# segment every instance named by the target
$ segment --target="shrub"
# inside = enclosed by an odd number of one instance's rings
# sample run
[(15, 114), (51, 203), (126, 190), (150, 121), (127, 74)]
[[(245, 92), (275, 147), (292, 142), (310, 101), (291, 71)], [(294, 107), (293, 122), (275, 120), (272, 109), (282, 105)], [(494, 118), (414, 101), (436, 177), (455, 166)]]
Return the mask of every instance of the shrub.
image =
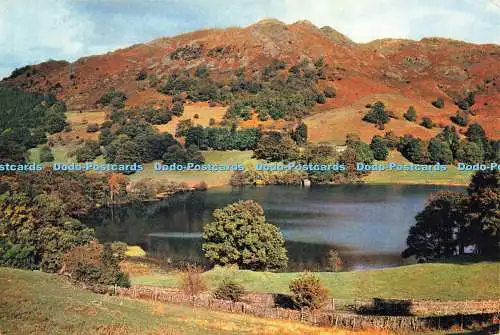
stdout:
[(439, 97), (436, 100), (432, 101), (432, 105), (436, 107), (437, 108), (441, 109), (444, 108), (444, 102), (443, 98)]
[(323, 93), (325, 97), (330, 98), (334, 98), (336, 97), (336, 93), (335, 89), (331, 87), (328, 87), (324, 89)]
[(101, 97), (98, 102), (104, 105), (111, 105), (117, 108), (122, 108), (124, 104), (124, 102), (127, 98), (126, 94), (118, 90), (112, 89), (111, 89), (103, 95)]
[(119, 263), (119, 259), (114, 256), (112, 249), (110, 245), (102, 245), (95, 241), (88, 244), (79, 246), (74, 248), (65, 254), (63, 270), (71, 275), (72, 279), (86, 283), (92, 284), (115, 285), (126, 287), (130, 287), (130, 282), (127, 275), (120, 270)]
[(242, 296), (245, 294), (245, 290), (243, 286), (232, 279), (226, 278), (221, 282), (215, 291), (214, 295), (217, 299), (228, 300), (235, 302), (241, 301)]
[(326, 102), (326, 100), (325, 95), (324, 95), (321, 93), (320, 92), (317, 96), (316, 101), (319, 104), (325, 104)]
[(186, 269), (182, 274), (181, 281), (182, 279), (181, 286), (182, 290), (186, 295), (194, 296), (199, 294), (207, 289), (207, 287), (201, 275), (203, 271), (198, 267), (192, 265), (188, 265)]
[(289, 288), (292, 294), (292, 301), (297, 308), (301, 308), (318, 309), (322, 307), (329, 298), (329, 290), (323, 285), (318, 277), (310, 273), (303, 273), (300, 277), (290, 281)]
[(452, 116), (450, 119), (455, 123), (458, 125), (462, 126), (466, 126), (468, 124), (469, 120), (469, 118), (467, 112), (461, 111), (457, 111), (455, 116)]
[(416, 111), (413, 106), (410, 106), (405, 114), (403, 115), (407, 120), (412, 122), (416, 121), (417, 116)]
[(137, 74), (136, 79), (138, 81), (142, 81), (146, 79), (147, 77), (147, 72), (144, 70), (142, 70)]
[(434, 127), (434, 124), (430, 118), (426, 117), (425, 116), (422, 120), (421, 125), (426, 128), (430, 129)]
[(111, 244), (111, 249), (113, 252), (114, 257), (120, 261), (124, 260), (126, 257), (126, 253), (128, 249), (128, 247), (126, 243), (118, 241), (116, 241)]
[(209, 121), (209, 126), (213, 126), (217, 123), (216, 122), (214, 118), (210, 118)]
[(92, 124), (88, 124), (87, 128), (87, 132), (89, 133), (93, 133), (98, 131), (99, 129), (99, 125), (94, 123)]
[(198, 115), (197, 113), (193, 115), (194, 120), (195, 119), (199, 119), (199, 113)]

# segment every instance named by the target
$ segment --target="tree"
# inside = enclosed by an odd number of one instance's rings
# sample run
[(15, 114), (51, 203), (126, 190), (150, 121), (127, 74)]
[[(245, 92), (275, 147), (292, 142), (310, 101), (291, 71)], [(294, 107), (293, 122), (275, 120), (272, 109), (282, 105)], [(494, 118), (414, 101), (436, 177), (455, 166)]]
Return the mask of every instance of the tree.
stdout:
[(416, 121), (417, 117), (417, 114), (415, 108), (412, 106), (411, 105), (403, 116), (409, 121), (413, 122)]
[(441, 109), (444, 108), (444, 102), (443, 98), (439, 97), (436, 100), (432, 101), (432, 105), (436, 107), (437, 108)]
[(448, 143), (440, 140), (437, 138), (432, 138), (429, 142), (427, 150), (429, 154), (429, 159), (431, 163), (451, 164), (453, 161), (453, 153)]
[(192, 123), (191, 119), (186, 119), (184, 120), (180, 120), (176, 126), (175, 137), (187, 136), (186, 135), (189, 129), (193, 127), (193, 123)]
[(292, 138), (298, 145), (302, 145), (306, 143), (307, 143), (308, 135), (308, 129), (307, 125), (303, 122), (301, 122), (292, 134)]
[(389, 114), (385, 111), (385, 106), (382, 102), (378, 101), (373, 105), (368, 113), (363, 117), (363, 121), (364, 121), (376, 124), (379, 128), (379, 129), (383, 129), (383, 124), (388, 123), (390, 119), (390, 118)]
[(261, 137), (254, 152), (254, 156), (258, 159), (264, 159), (270, 161), (283, 161), (290, 160), (296, 157), (298, 152), (298, 149), (294, 141), (288, 136), (282, 134), (278, 132), (269, 132)]
[(336, 272), (338, 272), (342, 270), (343, 266), (343, 262), (341, 258), (340, 254), (337, 250), (333, 249), (330, 249), (328, 253), (328, 267), (329, 271)]
[(416, 138), (411, 135), (405, 135), (400, 139), (399, 150), (404, 157), (413, 163), (420, 164), (424, 164), (428, 163), (429, 159), (428, 155), (426, 142), (418, 138)]
[(356, 155), (356, 162), (367, 164), (371, 164), (374, 160), (374, 156), (372, 151), (369, 145), (361, 141), (353, 141), (347, 146), (350, 148), (354, 150)]
[(500, 251), (499, 247), (500, 235), (500, 186), (499, 179), (500, 175), (499, 171), (479, 171), (471, 178), (471, 182), (467, 191), (469, 196), (467, 218), (469, 221), (469, 227), (468, 236), (472, 236), (472, 241), (475, 246), (475, 253), (487, 256), (498, 257)]
[(40, 155), (40, 162), (51, 162), (54, 160), (54, 156), (50, 147), (45, 145), (46, 146), (42, 146), (42, 147), (40, 150), (39, 157)]
[(496, 171), (479, 171), (472, 177), (471, 182), (467, 190), (467, 195), (455, 192), (444, 191), (433, 194), (425, 208), (416, 217), (416, 224), (411, 227), (407, 241), (408, 248), (402, 252), (403, 257), (415, 256), (420, 261), (430, 260), (464, 254), (467, 247), (474, 247), (474, 254), (497, 258), (499, 251), (500, 211), (500, 196), (499, 179), (500, 173)]
[(442, 191), (432, 195), (423, 211), (419, 212), (415, 218), (417, 223), (410, 228), (409, 235), (407, 239), (408, 248), (403, 251), (402, 256), (406, 258), (414, 255), (419, 261), (424, 261), (453, 256), (457, 254), (459, 246), (455, 236), (458, 231), (463, 228), (464, 224), (463, 220), (464, 216), (462, 212), (465, 200), (464, 195), (456, 192), (446, 191)]
[(485, 141), (487, 138), (486, 133), (482, 126), (480, 124), (476, 123), (472, 123), (468, 128), (465, 134), (469, 142), (481, 143)]
[(66, 125), (66, 117), (64, 113), (60, 113), (53, 110), (54, 109), (50, 109), (46, 111), (45, 119), (46, 131), (51, 134), (52, 134), (63, 131)]
[(385, 161), (387, 158), (389, 152), (386, 140), (380, 136), (379, 135), (375, 135), (372, 139), (370, 146), (371, 151), (372, 150), (374, 158), (377, 160)]
[(216, 264), (225, 265), (236, 264), (241, 268), (256, 270), (268, 270), (285, 268), (287, 264), (287, 258), (283, 236), (277, 227), (266, 222), (263, 209), (258, 203), (250, 200), (237, 202), (220, 209), (216, 209), (213, 214), (215, 220), (204, 226), (202, 236), (203, 241), (202, 248), (206, 257)]
[(90, 162), (95, 160), (101, 153), (100, 144), (96, 141), (89, 140), (84, 142), (84, 146), (76, 150), (75, 155), (76, 153), (76, 160), (79, 162)]
[(292, 293), (292, 300), (297, 308), (319, 309), (328, 301), (330, 292), (321, 282), (319, 278), (313, 274), (309, 273), (303, 273), (300, 277), (291, 281), (289, 285), (290, 292)]
[(473, 164), (479, 163), (483, 162), (484, 156), (484, 152), (481, 146), (473, 142), (461, 141), (458, 145), (455, 154), (456, 158), (459, 162)]

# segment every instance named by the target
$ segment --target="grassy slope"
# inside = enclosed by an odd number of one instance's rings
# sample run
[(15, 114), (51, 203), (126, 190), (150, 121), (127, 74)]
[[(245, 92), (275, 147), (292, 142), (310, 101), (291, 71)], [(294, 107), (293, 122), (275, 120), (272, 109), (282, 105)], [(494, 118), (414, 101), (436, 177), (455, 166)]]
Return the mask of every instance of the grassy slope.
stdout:
[(170, 305), (95, 294), (73, 286), (55, 275), (5, 268), (0, 268), (0, 334), (159, 334), (319, 334), (355, 334), (342, 330), (314, 328), (299, 323), (262, 319), (240, 315), (215, 312), (175, 305)]
[[(185, 182), (191, 185), (204, 181), (210, 186), (218, 186), (227, 185), (233, 172), (231, 171), (212, 172), (206, 171), (154, 171), (152, 162), (147, 164), (145, 164), (144, 171), (135, 174), (130, 177), (134, 180), (150, 177), (156, 179), (161, 179), (180, 182)], [(202, 153), (205, 158), (206, 164), (227, 164), (231, 165), (240, 163), (246, 166), (255, 164), (257, 160), (251, 158), (252, 154), (252, 151), (207, 151)]]
[[(374, 297), (404, 299), (429, 299), (452, 300), (481, 299), (500, 299), (499, 282), (500, 262), (483, 262), (469, 265), (434, 263), (436, 264), (422, 264), (362, 272), (318, 273), (319, 278), (330, 288), (334, 298), (343, 299), (369, 299)], [(249, 290), (257, 292), (286, 293), (290, 281), (299, 275), (295, 273), (283, 273), (255, 272), (244, 270), (233, 270), (221, 268), (217, 268), (203, 274), (212, 288), (226, 276), (232, 276)], [(133, 284), (163, 286), (176, 286), (179, 278), (177, 274), (163, 274), (153, 273), (148, 275), (132, 276)]]
[[(441, 172), (400, 171), (374, 171), (364, 178), (364, 181), (369, 184), (423, 184), (446, 185), (468, 185), (473, 172), (467, 171), (458, 171), (456, 167), (449, 165), (447, 171)], [(398, 163), (411, 164), (398, 151), (391, 151), (387, 159), (387, 161), (378, 163), (386, 164), (390, 162)]]

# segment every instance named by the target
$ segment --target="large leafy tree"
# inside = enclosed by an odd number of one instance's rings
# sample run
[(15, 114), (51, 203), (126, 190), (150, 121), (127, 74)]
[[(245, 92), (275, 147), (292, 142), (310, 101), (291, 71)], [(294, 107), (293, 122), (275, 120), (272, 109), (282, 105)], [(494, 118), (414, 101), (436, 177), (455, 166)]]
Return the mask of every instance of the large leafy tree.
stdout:
[(463, 205), (464, 197), (461, 193), (446, 191), (436, 193), (432, 195), (424, 210), (417, 214), (416, 218), (416, 224), (411, 227), (407, 241), (408, 248), (403, 251), (403, 257), (415, 256), (418, 260), (422, 261), (453, 256), (457, 249), (457, 242), (455, 238), (455, 234), (459, 227), (463, 226), (462, 220), (463, 216), (460, 210)]
[(500, 192), (499, 177), (500, 173), (497, 171), (480, 171), (474, 175), (468, 188), (469, 200), (467, 217), (470, 225), (470, 235), (474, 238), (476, 250), (478, 254), (498, 256), (500, 251), (499, 247), (500, 239), (499, 231), (500, 229)]
[(204, 226), (202, 235), (203, 241), (202, 247), (206, 257), (216, 264), (225, 265), (236, 264), (241, 268), (257, 270), (278, 269), (287, 267), (287, 256), (283, 236), (277, 227), (266, 222), (263, 208), (256, 202), (249, 200), (236, 202), (221, 209), (216, 209), (213, 214), (215, 220)]
[(278, 132), (270, 132), (261, 137), (254, 152), (255, 157), (259, 159), (264, 159), (270, 161), (285, 161), (294, 159), (297, 156), (298, 150), (297, 146), (293, 140), (288, 136), (282, 134)]
[(411, 227), (407, 241), (408, 248), (403, 251), (403, 257), (414, 256), (421, 261), (444, 258), (465, 253), (467, 247), (473, 247), (475, 254), (490, 257), (498, 257), (499, 253), (500, 207), (499, 171), (480, 171), (473, 175), (467, 194), (446, 191), (437, 193), (431, 197), (426, 207), (416, 217), (416, 224)]

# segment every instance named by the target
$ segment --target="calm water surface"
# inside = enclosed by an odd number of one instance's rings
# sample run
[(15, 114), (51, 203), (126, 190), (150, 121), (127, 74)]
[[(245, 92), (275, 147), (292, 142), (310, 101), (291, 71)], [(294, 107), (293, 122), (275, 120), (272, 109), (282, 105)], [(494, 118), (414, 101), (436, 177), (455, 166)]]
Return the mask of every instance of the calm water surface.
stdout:
[(353, 270), (397, 266), (406, 263), (399, 255), (404, 248), (409, 227), (413, 224), (415, 214), (423, 208), (426, 198), (433, 192), (446, 189), (461, 191), (465, 189), (453, 187), (405, 185), (341, 185), (304, 188), (293, 186), (277, 186), (234, 188), (219, 188), (202, 192), (183, 194), (158, 202), (147, 204), (134, 204), (118, 207), (113, 211), (106, 209), (96, 212), (89, 223), (95, 227), (97, 236), (102, 242), (121, 241), (131, 244), (138, 244), (152, 253), (180, 259), (202, 260), (200, 233), (203, 225), (211, 221), (213, 210), (238, 200), (254, 200), (263, 205), (268, 222), (278, 225), (285, 236), (290, 262), (289, 270), (305, 269), (320, 269), (325, 266), (329, 248), (338, 249), (348, 270)]

